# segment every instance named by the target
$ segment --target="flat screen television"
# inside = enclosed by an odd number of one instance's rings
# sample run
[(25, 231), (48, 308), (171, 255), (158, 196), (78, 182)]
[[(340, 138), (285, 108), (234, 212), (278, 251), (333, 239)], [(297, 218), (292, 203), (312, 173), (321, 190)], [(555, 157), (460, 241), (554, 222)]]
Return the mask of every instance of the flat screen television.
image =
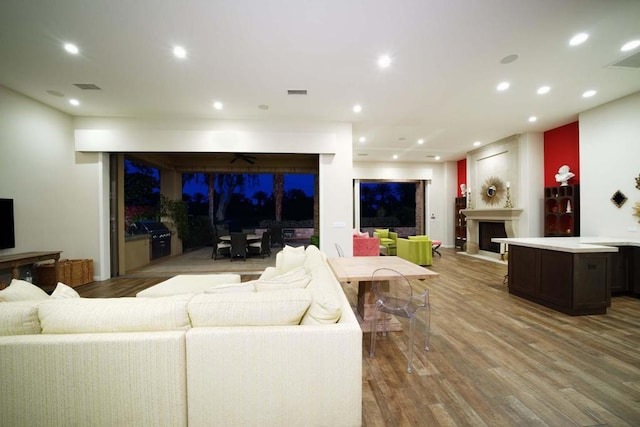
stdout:
[(0, 249), (15, 248), (14, 216), (13, 199), (6, 199), (0, 198)]

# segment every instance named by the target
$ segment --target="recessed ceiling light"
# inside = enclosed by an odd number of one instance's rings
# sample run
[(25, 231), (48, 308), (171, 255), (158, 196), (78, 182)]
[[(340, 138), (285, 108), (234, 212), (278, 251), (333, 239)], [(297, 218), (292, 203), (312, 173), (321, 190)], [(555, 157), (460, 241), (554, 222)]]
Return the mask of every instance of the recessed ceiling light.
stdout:
[(500, 63), (504, 64), (508, 64), (513, 62), (517, 60), (520, 57), (516, 54), (511, 54), (501, 59)]
[(269, 108), (269, 106), (265, 104), (262, 104), (258, 105), (258, 108), (262, 110), (268, 110)]
[(436, 161), (440, 160), (441, 157), (438, 155), (436, 155), (435, 158)]
[(640, 40), (634, 40), (629, 42), (628, 42), (623, 45), (620, 50), (624, 52), (626, 52), (634, 49), (640, 46)]
[(218, 101), (216, 101), (213, 103), (213, 107), (218, 110), (224, 109), (223, 108), (223, 103)]
[(75, 44), (69, 43), (65, 43), (64, 45), (64, 49), (69, 53), (74, 54), (74, 55), (79, 53), (79, 49)]
[(184, 47), (179, 46), (175, 46), (173, 50), (173, 54), (178, 58), (182, 59), (186, 58), (187, 54), (187, 53)]
[(530, 116), (528, 119), (529, 122), (533, 122), (532, 123), (537, 121), (537, 117), (535, 116)]
[(588, 39), (589, 35), (586, 33), (579, 33), (572, 37), (569, 42), (569, 45), (574, 46), (575, 46), (579, 45), (583, 43)]
[(398, 155), (396, 154), (395, 153), (392, 157), (394, 160), (398, 158)]
[(359, 142), (362, 143), (366, 142), (366, 137), (363, 136), (359, 138)]
[(378, 58), (377, 63), (380, 68), (388, 68), (391, 64), (392, 61), (390, 56), (388, 55), (382, 55)]
[(476, 141), (472, 144), (475, 146), (476, 146), (476, 147), (481, 145), (481, 142), (480, 141)]
[(53, 90), (47, 90), (46, 92), (51, 95), (53, 96), (60, 97), (64, 97), (64, 94), (60, 92)]
[(360, 113), (362, 110), (362, 106), (360, 105), (354, 105), (353, 108), (353, 112), (358, 113)]
[(548, 86), (541, 86), (541, 87), (537, 89), (537, 93), (540, 94), (545, 94), (549, 92), (550, 91), (550, 87)]
[(499, 91), (503, 91), (507, 90), (510, 86), (510, 83), (506, 81), (499, 83), (496, 88)]
[(597, 92), (594, 90), (586, 90), (582, 95), (582, 97), (587, 98), (593, 97)]
[(419, 139), (418, 138), (417, 143), (421, 145), (424, 144), (424, 139)]
[(70, 99), (69, 102), (70, 104), (75, 106), (79, 106), (80, 104), (79, 100), (75, 99)]

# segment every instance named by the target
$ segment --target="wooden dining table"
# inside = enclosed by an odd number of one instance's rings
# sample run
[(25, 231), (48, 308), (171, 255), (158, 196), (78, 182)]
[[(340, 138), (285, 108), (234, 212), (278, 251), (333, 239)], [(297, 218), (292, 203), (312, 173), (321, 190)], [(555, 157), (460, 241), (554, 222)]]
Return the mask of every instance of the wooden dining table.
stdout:
[[(327, 261), (338, 281), (349, 283), (354, 282), (358, 283), (357, 313), (363, 332), (371, 332), (371, 323), (375, 314), (375, 296), (371, 290), (372, 276), (373, 272), (380, 268), (387, 268), (397, 271), (409, 279), (423, 280), (437, 278), (439, 274), (428, 269), (396, 256), (360, 256), (356, 257), (346, 257), (328, 258)], [(401, 324), (392, 317), (386, 330), (395, 331), (401, 330)], [(376, 280), (385, 280), (384, 276), (376, 274)], [(396, 276), (387, 278), (392, 279)]]

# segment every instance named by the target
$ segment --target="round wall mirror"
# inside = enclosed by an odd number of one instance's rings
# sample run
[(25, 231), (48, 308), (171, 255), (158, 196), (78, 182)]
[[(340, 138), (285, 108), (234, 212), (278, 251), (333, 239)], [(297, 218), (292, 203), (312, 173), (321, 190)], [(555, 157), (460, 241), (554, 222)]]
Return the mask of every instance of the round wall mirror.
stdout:
[(485, 183), (481, 186), (480, 194), (482, 201), (487, 205), (492, 206), (498, 204), (503, 197), (505, 193), (505, 188), (504, 184), (501, 179), (492, 176), (486, 179)]

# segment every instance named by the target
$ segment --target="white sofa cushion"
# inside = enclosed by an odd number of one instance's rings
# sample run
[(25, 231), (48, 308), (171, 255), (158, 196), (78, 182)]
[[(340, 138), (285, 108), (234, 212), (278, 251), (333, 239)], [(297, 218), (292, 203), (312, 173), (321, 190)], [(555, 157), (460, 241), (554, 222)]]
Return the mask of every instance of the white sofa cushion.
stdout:
[(268, 292), (250, 292), (195, 295), (188, 304), (189, 315), (193, 327), (234, 326), (294, 325), (299, 324), (302, 317), (307, 310), (311, 302), (311, 293), (305, 289), (291, 289)]
[(65, 285), (64, 283), (58, 282), (57, 286), (52, 293), (50, 297), (52, 299), (81, 298), (77, 291), (69, 286)]
[(159, 297), (183, 294), (187, 294), (202, 293), (215, 285), (220, 284), (241, 283), (241, 276), (238, 274), (229, 273), (227, 274), (211, 274), (189, 275), (177, 275), (137, 293), (135, 297)]
[(305, 251), (305, 259), (303, 265), (308, 271), (317, 266), (321, 266), (326, 264), (326, 255), (320, 251), (317, 247), (313, 245), (309, 245)]
[(311, 275), (306, 271), (304, 267), (300, 266), (287, 272), (268, 278), (261, 278), (255, 281), (255, 285), (254, 286), (256, 291), (269, 291), (283, 289), (305, 288), (311, 279)]
[(297, 247), (285, 246), (281, 252), (276, 256), (276, 266), (280, 271), (285, 272), (289, 271), (297, 267), (303, 266), (305, 259), (305, 255), (304, 246)]
[(170, 297), (149, 299), (127, 297), (115, 298), (97, 298), (59, 299), (44, 301), (38, 307), (38, 311), (43, 334), (68, 334), (118, 332), (173, 331), (186, 330), (190, 328), (190, 323), (187, 311), (187, 302), (191, 296), (174, 296)]
[(2, 303), (0, 307), (0, 336), (17, 335), (25, 335), (40, 334), (41, 330), (38, 314), (38, 307), (39, 301), (18, 301)]
[(222, 284), (216, 285), (204, 291), (204, 293), (211, 294), (227, 293), (244, 292), (255, 292), (254, 283), (257, 281), (249, 281), (241, 283)]
[(10, 285), (6, 288), (0, 291), (0, 302), (24, 301), (35, 300), (44, 300), (49, 299), (49, 295), (39, 287), (25, 281), (16, 279), (12, 279)]
[(312, 279), (307, 288), (311, 293), (312, 297), (312, 302), (301, 322), (302, 325), (315, 324), (322, 324), (335, 323), (339, 321), (342, 315), (342, 304), (340, 296), (337, 289), (335, 289), (335, 278), (326, 266), (324, 267), (317, 267), (312, 270)]

